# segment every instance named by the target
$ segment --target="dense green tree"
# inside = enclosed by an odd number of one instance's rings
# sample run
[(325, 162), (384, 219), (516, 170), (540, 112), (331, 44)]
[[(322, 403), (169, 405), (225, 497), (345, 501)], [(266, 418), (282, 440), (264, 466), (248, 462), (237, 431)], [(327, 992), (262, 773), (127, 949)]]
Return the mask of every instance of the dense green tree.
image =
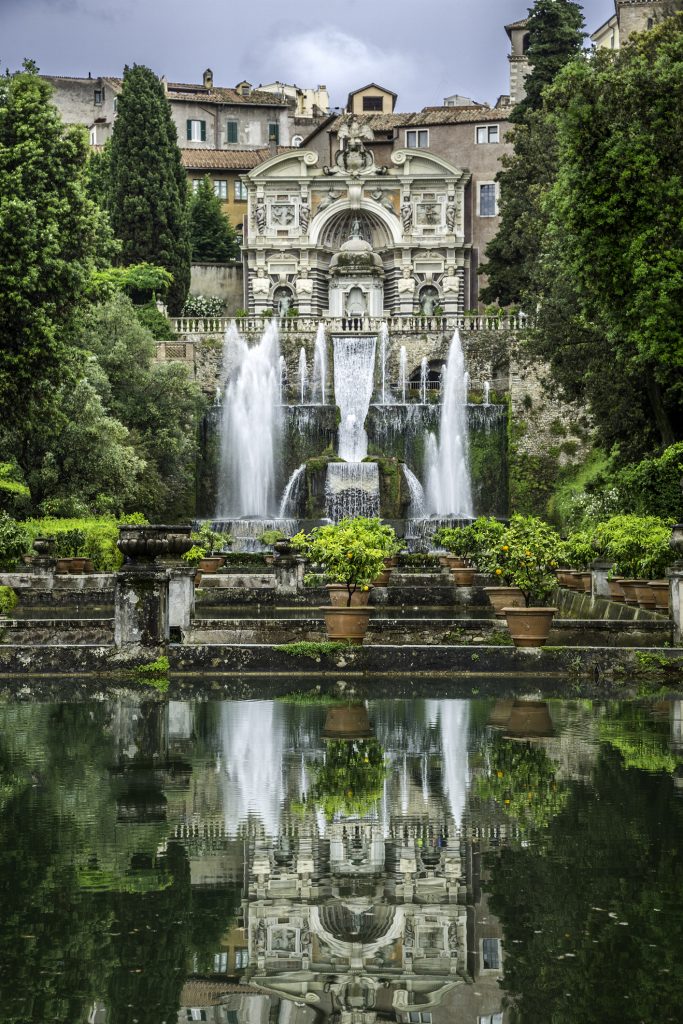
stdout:
[(497, 177), (499, 188), (500, 228), (487, 247), (486, 264), (481, 268), (489, 280), (481, 293), (482, 300), (506, 305), (522, 303), (533, 308), (530, 303), (545, 221), (542, 198), (554, 179), (557, 165), (557, 152), (553, 118), (543, 106), (543, 93), (562, 68), (581, 52), (584, 37), (581, 7), (570, 0), (537, 0), (529, 12), (527, 25), (529, 34), (528, 56), (530, 72), (525, 81), (526, 96), (513, 112), (511, 119), (516, 123), (508, 138), (514, 147), (512, 155), (502, 158), (503, 169)]
[(223, 214), (220, 200), (214, 191), (211, 179), (207, 176), (202, 180), (190, 199), (189, 208), (189, 218), (192, 258), (193, 262), (222, 262), (237, 259), (239, 254), (239, 248), (234, 229), (227, 217)]
[(31, 69), (5, 79), (0, 90), (0, 401), (2, 408), (2, 428), (12, 440), (5, 439), (5, 450), (11, 450), (24, 471), (30, 469), (29, 452), (32, 432), (55, 412), (61, 383), (78, 376), (78, 364), (72, 344), (75, 324), (93, 266), (110, 234), (97, 208), (86, 196), (83, 179), (88, 147), (85, 133), (80, 127), (65, 127), (50, 99), (50, 86)]
[(621, 459), (634, 458), (683, 438), (683, 236), (680, 211), (683, 206), (683, 159), (679, 143), (683, 120), (683, 16), (679, 15), (636, 37), (618, 53), (600, 52), (589, 62), (574, 62), (563, 71), (547, 95), (557, 131), (558, 172), (543, 201), (546, 223), (537, 277), (538, 327), (531, 338), (531, 353), (549, 360), (556, 380), (567, 393), (588, 401), (606, 445), (618, 444)]
[(176, 131), (161, 82), (148, 68), (136, 65), (125, 70), (122, 90), (118, 100), (118, 112), (113, 131), (109, 159), (110, 176), (108, 206), (115, 235), (122, 241), (122, 263), (127, 264), (146, 262), (163, 266), (174, 276), (168, 295), (169, 310), (179, 314), (187, 295), (190, 278), (190, 248), (186, 210), (187, 178), (181, 163)]
[(151, 335), (138, 321), (134, 306), (124, 295), (118, 294), (109, 301), (93, 308), (86, 321), (82, 341), (96, 358), (103, 372), (98, 391), (106, 410), (129, 430), (138, 456), (144, 460), (146, 469), (135, 482), (136, 507), (151, 518), (181, 518), (193, 515), (195, 464), (198, 452), (198, 422), (203, 406), (201, 392), (180, 363), (158, 363), (154, 362), (155, 344)]
[(530, 70), (525, 80), (525, 96), (513, 112), (512, 119), (520, 124), (526, 121), (530, 111), (542, 109), (543, 93), (546, 87), (552, 83), (561, 69), (581, 52), (585, 36), (583, 15), (581, 6), (572, 0), (536, 0), (528, 12), (527, 27), (529, 39), (527, 54)]

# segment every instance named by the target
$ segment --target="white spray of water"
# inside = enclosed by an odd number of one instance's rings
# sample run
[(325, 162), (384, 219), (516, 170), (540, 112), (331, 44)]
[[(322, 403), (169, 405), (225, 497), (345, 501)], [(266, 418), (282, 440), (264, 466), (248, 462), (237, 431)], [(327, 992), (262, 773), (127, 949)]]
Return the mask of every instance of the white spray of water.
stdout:
[(372, 396), (374, 373), (376, 342), (375, 337), (350, 338), (336, 336), (333, 340), (334, 346), (334, 379), (335, 399), (340, 411), (338, 454), (346, 462), (360, 462), (367, 456), (368, 440), (364, 425)]
[(305, 349), (302, 345), (300, 349), (298, 367), (300, 395), (300, 404), (305, 405), (305, 400), (308, 372)]
[(382, 322), (379, 333), (381, 370), (381, 404), (386, 405), (390, 396), (387, 379), (387, 366), (389, 343), (389, 337), (388, 326), (386, 322)]
[(322, 405), (326, 405), (327, 369), (327, 347), (324, 324), (321, 322), (318, 327), (315, 341), (313, 371), (313, 389), (312, 400)]
[(405, 346), (401, 346), (400, 350), (399, 369), (399, 388), (401, 395), (402, 404), (406, 405), (407, 381), (407, 351)]
[(421, 362), (420, 377), (420, 400), (422, 404), (426, 404), (427, 400), (427, 388), (428, 366), (428, 362), (426, 357), (424, 357)]
[(426, 495), (429, 514), (472, 517), (473, 511), (469, 463), (469, 445), (467, 415), (467, 392), (464, 356), (459, 334), (456, 330), (450, 345), (447, 365), (442, 379), (439, 439), (430, 434), (426, 446), (427, 481)]
[(250, 348), (233, 321), (225, 334), (223, 356), (224, 377), (228, 380), (222, 410), (220, 471), (218, 505), (218, 517), (273, 516), (277, 507), (276, 469), (281, 433), (280, 395), (281, 391), (281, 370), (277, 324), (273, 321), (267, 327), (260, 341)]
[(279, 362), (279, 400), (281, 405), (286, 403), (288, 378), (287, 371), (286, 361), (283, 355), (280, 355)]
[(485, 381), (483, 387), (483, 402), (484, 406), (490, 406), (490, 388), (491, 386), (489, 381)]
[(262, 824), (268, 836), (277, 836), (279, 829), (281, 812), (285, 797), (282, 773), (282, 763), (284, 751), (284, 722), (282, 706), (270, 701), (224, 702), (220, 709), (222, 751), (224, 768), (223, 807), (226, 834), (235, 836), (250, 816)]
[(409, 467), (403, 463), (402, 467), (410, 495), (409, 518), (421, 518), (426, 516), (426, 506), (424, 490), (419, 480)]

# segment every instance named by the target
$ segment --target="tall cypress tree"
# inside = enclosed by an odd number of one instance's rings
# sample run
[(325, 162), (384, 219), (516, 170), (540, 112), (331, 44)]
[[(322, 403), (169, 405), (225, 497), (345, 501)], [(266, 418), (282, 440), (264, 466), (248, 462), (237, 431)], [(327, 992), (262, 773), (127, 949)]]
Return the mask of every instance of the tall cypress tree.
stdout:
[(122, 241), (122, 262), (127, 265), (145, 262), (163, 266), (174, 276), (168, 295), (170, 313), (180, 313), (189, 289), (190, 275), (190, 246), (186, 211), (187, 177), (181, 163), (176, 131), (161, 82), (147, 67), (135, 65), (125, 71), (111, 143), (109, 205), (114, 234)]
[(556, 174), (557, 158), (554, 124), (543, 105), (543, 92), (554, 80), (561, 69), (581, 52), (584, 37), (582, 9), (572, 0), (537, 0), (529, 12), (527, 24), (529, 35), (528, 57), (531, 70), (525, 81), (526, 96), (514, 110), (510, 118), (516, 124), (509, 138), (514, 147), (513, 155), (503, 158), (503, 170), (499, 173), (501, 221), (499, 231), (486, 250), (487, 263), (480, 270), (488, 276), (488, 284), (480, 293), (484, 302), (498, 301), (502, 305), (530, 301), (544, 223), (541, 200)]
[(189, 219), (192, 256), (193, 261), (205, 262), (234, 260), (238, 257), (239, 249), (234, 229), (222, 211), (220, 200), (215, 193), (211, 180), (207, 175), (200, 183), (189, 204)]

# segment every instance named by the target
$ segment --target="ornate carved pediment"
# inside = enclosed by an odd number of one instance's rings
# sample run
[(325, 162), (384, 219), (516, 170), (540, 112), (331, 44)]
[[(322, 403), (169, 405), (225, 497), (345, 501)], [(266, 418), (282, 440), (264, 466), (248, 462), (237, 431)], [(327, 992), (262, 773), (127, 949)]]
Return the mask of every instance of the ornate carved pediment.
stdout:
[(374, 133), (370, 127), (354, 116), (346, 123), (341, 126), (337, 134), (338, 139), (341, 144), (335, 155), (335, 168), (324, 168), (325, 174), (346, 173), (354, 176), (371, 170), (374, 166), (374, 155), (366, 146), (366, 142), (374, 141)]

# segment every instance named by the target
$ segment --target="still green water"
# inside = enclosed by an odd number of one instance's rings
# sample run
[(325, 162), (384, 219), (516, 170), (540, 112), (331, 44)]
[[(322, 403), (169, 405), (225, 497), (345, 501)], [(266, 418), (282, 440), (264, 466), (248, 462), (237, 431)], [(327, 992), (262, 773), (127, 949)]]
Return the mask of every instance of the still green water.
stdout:
[(11, 703), (0, 706), (0, 1020), (17, 1024), (59, 1021), (65, 1024), (155, 1024), (201, 1020), (234, 1024), (369, 1024), (386, 1020), (415, 1024), (590, 1024), (683, 1021), (683, 701), (609, 703), (416, 700), (372, 702), (339, 714), (328, 707), (275, 701), (154, 701), (124, 697), (81, 703)]

